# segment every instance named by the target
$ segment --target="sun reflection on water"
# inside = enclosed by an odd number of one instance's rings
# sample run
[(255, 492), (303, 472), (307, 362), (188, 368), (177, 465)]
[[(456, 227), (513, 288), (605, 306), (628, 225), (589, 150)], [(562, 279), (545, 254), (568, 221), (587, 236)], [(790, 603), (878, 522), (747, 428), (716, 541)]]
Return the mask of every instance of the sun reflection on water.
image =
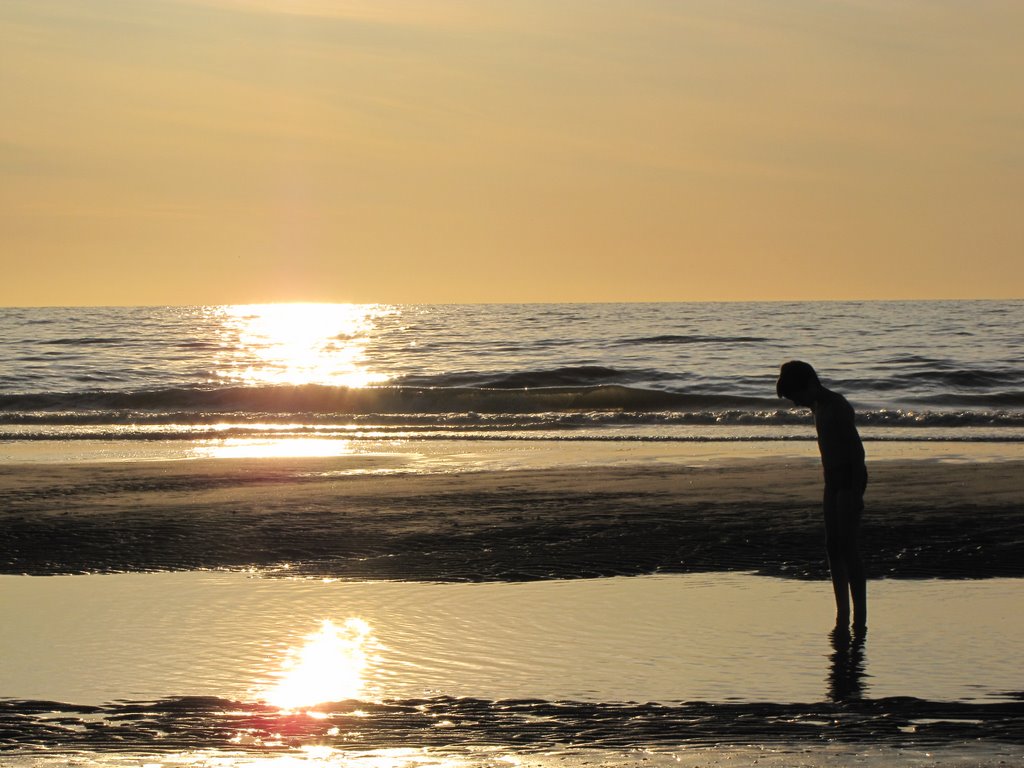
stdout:
[(377, 644), (369, 624), (360, 618), (350, 618), (340, 627), (329, 620), (323, 620), (319, 631), (304, 638), (305, 642), (300, 648), (290, 649), (282, 665), (278, 681), (260, 696), (265, 702), (284, 710), (292, 710), (324, 703), (356, 699), (363, 690), (366, 672)]
[(351, 455), (355, 452), (350, 441), (336, 438), (313, 438), (288, 437), (284, 438), (253, 439), (249, 438), (230, 438), (207, 441), (196, 446), (192, 452), (196, 457), (217, 458), (291, 458), (336, 457)]
[(337, 386), (362, 387), (387, 381), (388, 375), (369, 370), (366, 360), (366, 350), (377, 319), (395, 313), (393, 309), (380, 305), (295, 303), (291, 304), (236, 305), (217, 308), (223, 314), (222, 367), (218, 372), (219, 377), (250, 385), (270, 384), (285, 385), (320, 384)]

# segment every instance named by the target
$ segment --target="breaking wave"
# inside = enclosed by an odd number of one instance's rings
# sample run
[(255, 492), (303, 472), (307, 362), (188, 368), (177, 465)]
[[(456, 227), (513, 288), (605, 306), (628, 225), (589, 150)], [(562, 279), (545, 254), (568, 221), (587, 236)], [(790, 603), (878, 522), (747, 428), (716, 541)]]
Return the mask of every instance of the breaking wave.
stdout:
[(633, 411), (682, 411), (764, 407), (775, 402), (769, 399), (716, 394), (681, 393), (616, 385), (519, 387), (515, 379), (506, 379), (501, 387), (440, 387), (394, 386), (356, 388), (321, 385), (202, 388), (173, 388), (145, 391), (92, 390), (87, 391), (0, 395), (0, 413), (108, 411), (127, 412), (225, 413), (314, 414), (501, 413), (538, 413), (560, 411), (618, 410)]
[[(810, 434), (772, 434), (771, 428), (810, 424), (808, 411), (785, 407), (786, 402), (769, 396), (753, 396), (771, 389), (762, 382), (737, 377), (732, 391), (721, 381), (659, 369), (595, 364), (503, 371), (456, 370), (441, 373), (405, 374), (389, 385), (350, 387), (325, 384), (129, 387), (82, 372), (71, 378), (91, 388), (0, 393), (0, 440), (111, 439), (181, 439), (266, 436), (383, 437), (400, 433), (417, 438), (659, 440), (755, 439), (736, 430), (761, 430), (756, 440), (807, 439)], [(858, 405), (858, 424), (877, 432), (869, 439), (897, 439), (894, 434), (903, 430), (903, 439), (946, 439), (988, 441), (1024, 441), (1024, 395), (1004, 371), (956, 371), (927, 359), (928, 371), (905, 371), (898, 376), (929, 380), (914, 404), (896, 408), (872, 408)], [(666, 335), (630, 339), (634, 344), (676, 344), (715, 341), (709, 336)], [(884, 391), (884, 380), (847, 381), (853, 391)], [(937, 394), (939, 384), (959, 390)], [(927, 437), (909, 435), (912, 430), (930, 431)], [(70, 341), (62, 337), (46, 342), (59, 345)], [(734, 337), (732, 341), (755, 341), (756, 337)], [(892, 380), (903, 389), (911, 382)]]

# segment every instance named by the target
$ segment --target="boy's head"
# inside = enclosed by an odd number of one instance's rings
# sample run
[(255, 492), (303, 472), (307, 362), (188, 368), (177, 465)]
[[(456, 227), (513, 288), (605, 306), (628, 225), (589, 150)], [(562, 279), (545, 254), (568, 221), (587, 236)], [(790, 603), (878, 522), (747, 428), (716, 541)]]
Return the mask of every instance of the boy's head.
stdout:
[(799, 406), (809, 407), (813, 405), (820, 383), (817, 374), (811, 365), (803, 361), (793, 360), (782, 365), (776, 388), (778, 397), (789, 399)]

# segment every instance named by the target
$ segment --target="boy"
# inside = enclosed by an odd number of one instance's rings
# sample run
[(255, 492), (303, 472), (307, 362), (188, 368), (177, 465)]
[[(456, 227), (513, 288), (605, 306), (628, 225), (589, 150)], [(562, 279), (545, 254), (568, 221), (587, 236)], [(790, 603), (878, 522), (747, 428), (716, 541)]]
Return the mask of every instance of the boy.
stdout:
[(854, 631), (866, 631), (866, 579), (858, 548), (859, 529), (867, 478), (864, 449), (854, 422), (854, 410), (843, 396), (824, 387), (812, 366), (803, 361), (789, 361), (782, 366), (777, 384), (777, 396), (790, 399), (796, 406), (812, 408), (824, 473), (824, 499), (823, 503), (827, 554), (837, 609), (836, 628), (848, 630), (850, 619), (850, 600), (852, 596)]

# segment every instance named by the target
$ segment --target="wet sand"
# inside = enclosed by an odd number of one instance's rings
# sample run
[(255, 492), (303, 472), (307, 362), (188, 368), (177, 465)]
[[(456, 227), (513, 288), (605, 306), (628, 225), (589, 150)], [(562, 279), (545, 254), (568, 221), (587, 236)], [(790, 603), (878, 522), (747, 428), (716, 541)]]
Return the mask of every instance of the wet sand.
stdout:
[(554, 702), (527, 699), (499, 701), (441, 696), (432, 698), (378, 703), (353, 701), (321, 705), (302, 712), (283, 712), (276, 708), (207, 697), (184, 697), (151, 702), (128, 702), (92, 707), (44, 702), (0, 701), (0, 749), (23, 747), (44, 740), (74, 749), (185, 750), (214, 746), (229, 750), (233, 744), (276, 752), (312, 744), (349, 749), (382, 749), (415, 746), (443, 749), (508, 745), (519, 751), (578, 748), (625, 749), (640, 744), (684, 750), (719, 745), (816, 745), (820, 751), (832, 745), (872, 744), (920, 749), (990, 739), (989, 756), (1003, 748), (1020, 755), (1022, 704), (969, 704), (919, 701), (908, 697), (846, 704), (694, 703), (679, 705)]
[[(486, 471), (421, 473), (366, 459), (312, 457), (58, 464), (12, 464), (0, 466), (0, 573), (47, 574), (228, 568), (327, 577), (437, 581), (504, 581), (710, 571), (744, 571), (794, 578), (826, 578), (820, 516), (821, 470), (816, 460), (775, 457), (713, 462), (698, 466), (654, 462)], [(872, 462), (862, 538), (870, 578), (975, 578), (1024, 576), (1024, 460), (969, 463), (892, 460)]]

